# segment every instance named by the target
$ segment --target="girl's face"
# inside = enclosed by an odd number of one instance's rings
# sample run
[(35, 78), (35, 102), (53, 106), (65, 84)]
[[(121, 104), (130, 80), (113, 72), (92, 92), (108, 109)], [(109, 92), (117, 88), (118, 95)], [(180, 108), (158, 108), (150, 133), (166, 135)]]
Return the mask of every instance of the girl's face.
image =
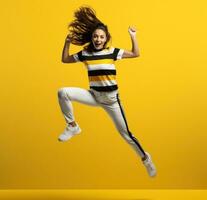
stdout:
[(104, 46), (107, 40), (106, 33), (101, 29), (97, 29), (93, 32), (92, 37), (92, 42), (94, 46), (95, 49), (99, 50), (103, 48), (104, 48)]

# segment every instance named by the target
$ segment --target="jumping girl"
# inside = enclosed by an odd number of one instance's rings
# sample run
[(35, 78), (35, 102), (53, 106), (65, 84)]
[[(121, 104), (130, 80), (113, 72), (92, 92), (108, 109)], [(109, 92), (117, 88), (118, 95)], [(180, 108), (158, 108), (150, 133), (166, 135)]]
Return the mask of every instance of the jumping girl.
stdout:
[[(67, 126), (63, 132), (59, 137), (58, 140), (63, 142), (68, 140), (73, 136), (80, 133), (81, 130), (78, 124), (75, 120), (73, 110), (72, 101), (75, 101), (92, 106), (100, 106), (106, 111), (113, 121), (117, 130), (126, 141), (135, 151), (138, 154), (147, 170), (148, 174), (152, 177), (156, 175), (156, 168), (152, 161), (150, 154), (144, 151), (140, 144), (133, 134), (130, 132), (124, 112), (120, 101), (118, 87), (116, 80), (116, 71), (114, 63), (118, 59), (138, 57), (139, 55), (139, 50), (136, 38), (136, 28), (129, 27), (128, 31), (131, 37), (132, 47), (131, 51), (110, 46), (109, 45), (111, 37), (109, 32), (107, 26), (98, 19), (94, 10), (89, 7), (80, 7), (74, 14), (75, 19), (68, 25), (69, 33), (66, 38), (62, 54), (62, 63), (68, 63), (83, 62), (88, 70), (90, 89), (88, 90), (76, 87), (63, 87), (58, 90), (58, 98), (61, 110), (66, 121)], [(84, 46), (82, 50), (72, 55), (69, 52), (70, 43), (77, 45)]]

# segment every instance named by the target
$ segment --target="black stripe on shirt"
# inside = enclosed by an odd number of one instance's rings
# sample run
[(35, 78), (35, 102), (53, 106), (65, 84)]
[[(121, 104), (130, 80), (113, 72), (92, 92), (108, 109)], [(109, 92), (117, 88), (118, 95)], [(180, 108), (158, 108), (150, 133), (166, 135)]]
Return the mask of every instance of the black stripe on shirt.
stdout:
[(77, 53), (79, 60), (82, 61), (84, 60), (82, 55), (82, 51), (81, 51)]
[(82, 55), (83, 60), (93, 60), (108, 59), (114, 59), (114, 55), (112, 54), (109, 54), (105, 55), (96, 55), (88, 56)]
[(88, 71), (88, 76), (92, 76), (105, 75), (116, 75), (116, 70), (107, 70), (103, 69), (105, 70), (96, 70)]
[(118, 89), (118, 86), (117, 85), (114, 85), (110, 86), (91, 86), (89, 87), (97, 91), (113, 91)]
[(117, 60), (117, 56), (119, 52), (120, 49), (118, 48), (114, 48), (114, 49), (113, 53), (104, 55), (93, 55), (85, 56), (87, 55), (82, 55), (82, 51), (78, 52), (77, 54), (80, 61), (91, 60), (107, 59), (110, 59)]
[(113, 53), (114, 57), (114, 60), (117, 60), (117, 57), (120, 49), (116, 48), (115, 48)]

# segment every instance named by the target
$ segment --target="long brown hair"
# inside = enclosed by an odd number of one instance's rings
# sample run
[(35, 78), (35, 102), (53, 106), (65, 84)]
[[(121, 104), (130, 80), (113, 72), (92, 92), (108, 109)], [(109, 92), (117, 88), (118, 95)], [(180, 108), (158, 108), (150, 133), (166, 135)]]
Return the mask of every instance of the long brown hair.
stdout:
[(108, 30), (108, 27), (97, 18), (96, 15), (95, 11), (91, 8), (87, 6), (83, 6), (76, 10), (74, 14), (75, 19), (68, 25), (69, 32), (69, 36), (72, 44), (78, 45), (81, 46), (86, 44), (89, 43), (88, 45), (83, 48), (88, 51), (93, 51), (94, 49), (94, 47), (92, 43), (92, 36), (93, 32), (97, 29), (102, 29), (106, 34), (107, 41), (106, 42), (104, 46), (105, 49), (108, 42), (109, 42), (111, 38), (110, 34)]

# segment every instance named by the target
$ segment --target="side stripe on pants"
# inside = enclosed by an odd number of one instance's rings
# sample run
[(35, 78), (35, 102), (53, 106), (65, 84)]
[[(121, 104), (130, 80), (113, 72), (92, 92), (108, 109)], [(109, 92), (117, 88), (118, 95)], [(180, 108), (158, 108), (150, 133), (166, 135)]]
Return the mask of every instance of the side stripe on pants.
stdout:
[(117, 94), (117, 99), (121, 112), (127, 128), (127, 131), (130, 137), (135, 143), (143, 154), (143, 158), (145, 156), (145, 152), (141, 146), (138, 141), (132, 134), (129, 130), (125, 115), (124, 116), (124, 112), (121, 105), (119, 98), (119, 94)]

